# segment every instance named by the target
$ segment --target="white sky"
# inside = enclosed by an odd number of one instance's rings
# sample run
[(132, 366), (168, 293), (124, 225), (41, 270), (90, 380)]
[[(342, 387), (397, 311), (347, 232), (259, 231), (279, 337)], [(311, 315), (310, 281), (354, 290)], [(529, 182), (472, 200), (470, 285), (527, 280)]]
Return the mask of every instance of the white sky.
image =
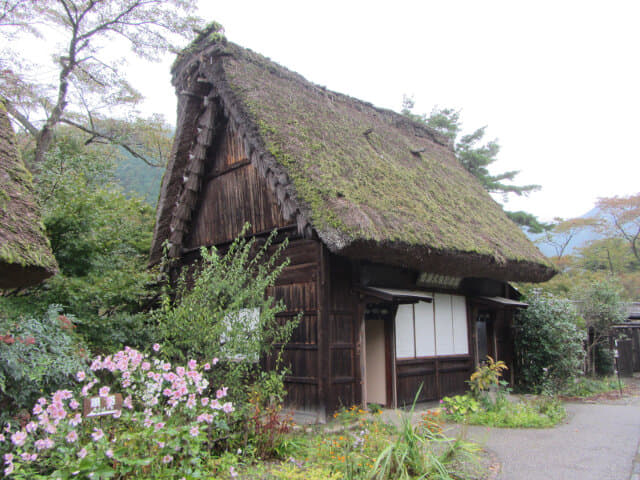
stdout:
[[(497, 138), (502, 148), (492, 173), (520, 169), (516, 184), (542, 184), (542, 190), (525, 198), (510, 197), (506, 209), (528, 211), (547, 221), (557, 216), (568, 218), (588, 212), (598, 197), (631, 194), (640, 192), (640, 163), (636, 145), (637, 115), (640, 111), (639, 2), (633, 1), (448, 1), (280, 1), (200, 0), (201, 15), (224, 25), (229, 40), (252, 49), (305, 76), (310, 81), (389, 109), (400, 110), (403, 94), (413, 95), (416, 103), (415, 113), (428, 113), (434, 105), (458, 108), (466, 131), (488, 124), (487, 139)], [(160, 64), (144, 65), (132, 61), (131, 82), (148, 97), (142, 109), (146, 113), (163, 113), (169, 122), (175, 124), (175, 95), (170, 84), (169, 68), (172, 58)]]

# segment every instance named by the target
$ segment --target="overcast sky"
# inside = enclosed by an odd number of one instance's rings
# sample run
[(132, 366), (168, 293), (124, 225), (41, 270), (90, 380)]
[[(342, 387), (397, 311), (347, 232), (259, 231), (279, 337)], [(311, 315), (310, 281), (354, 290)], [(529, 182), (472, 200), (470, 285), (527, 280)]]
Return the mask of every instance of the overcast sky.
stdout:
[[(598, 197), (631, 194), (640, 192), (640, 163), (636, 145), (640, 96), (640, 51), (639, 2), (541, 1), (532, 2), (512, 1), (384, 1), (223, 1), (200, 0), (202, 16), (223, 23), (229, 40), (257, 51), (318, 84), (389, 109), (400, 110), (403, 94), (413, 95), (416, 103), (415, 113), (429, 112), (434, 105), (460, 109), (464, 128), (469, 131), (487, 124), (488, 139), (497, 138), (502, 148), (492, 173), (520, 169), (517, 184), (541, 184), (542, 190), (525, 198), (510, 198), (505, 207), (510, 210), (526, 210), (544, 219), (576, 217), (590, 210)], [(133, 83), (148, 97), (143, 110), (165, 114), (170, 123), (175, 124), (175, 94), (170, 86), (169, 61), (132, 70)]]

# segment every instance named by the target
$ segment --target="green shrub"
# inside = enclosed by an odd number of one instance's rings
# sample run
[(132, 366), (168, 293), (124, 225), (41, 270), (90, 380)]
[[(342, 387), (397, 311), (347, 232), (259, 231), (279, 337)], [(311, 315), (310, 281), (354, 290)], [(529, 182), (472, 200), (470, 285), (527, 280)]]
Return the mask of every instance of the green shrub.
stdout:
[[(562, 395), (574, 397), (587, 397), (598, 394), (618, 390), (621, 385), (615, 377), (594, 378), (588, 377), (582, 377), (576, 379), (565, 387), (561, 393)], [(621, 384), (624, 388), (624, 383)]]
[(466, 394), (464, 395), (457, 395), (453, 397), (444, 397), (442, 400), (442, 404), (445, 410), (445, 413), (449, 419), (455, 422), (463, 422), (470, 414), (480, 410), (480, 403), (470, 395)]
[(579, 321), (579, 317), (572, 303), (568, 300), (534, 291), (526, 300), (530, 307), (518, 313), (514, 322), (516, 361), (518, 388), (525, 391), (541, 392), (545, 388), (551, 393), (560, 391), (567, 383), (580, 374), (584, 355), (582, 344), (583, 336), (576, 326)]
[(505, 396), (497, 396), (495, 403), (488, 403), (483, 407), (468, 394), (463, 396), (445, 397), (443, 403), (445, 415), (448, 420), (458, 423), (466, 423), (472, 425), (482, 425), (494, 427), (519, 428), (542, 428), (554, 426), (565, 417), (566, 412), (560, 401), (552, 397), (542, 397), (527, 401), (510, 402)]
[(276, 345), (284, 345), (289, 339), (298, 320), (283, 322), (275, 316), (286, 308), (282, 301), (276, 301), (266, 294), (268, 288), (274, 285), (277, 277), (288, 264), (288, 260), (280, 261), (279, 256), (288, 244), (284, 242), (270, 255), (268, 251), (275, 237), (274, 231), (258, 249), (255, 238), (248, 240), (243, 238), (247, 225), (239, 237), (223, 254), (215, 248), (200, 250), (201, 261), (189, 271), (183, 271), (174, 290), (165, 292), (162, 299), (162, 307), (154, 312), (152, 316), (157, 325), (162, 344), (172, 359), (194, 358), (200, 361), (211, 361), (214, 357), (220, 362), (212, 382), (230, 387), (235, 402), (247, 407), (249, 394), (254, 388), (256, 383), (260, 383), (261, 397), (266, 404), (281, 402), (285, 394), (282, 379), (283, 372), (280, 367), (267, 372), (262, 372), (261, 361), (272, 354), (277, 368), (280, 351), (275, 351)]
[(38, 397), (58, 389), (67, 387), (74, 383), (73, 377), (77, 371), (85, 368), (88, 355), (87, 347), (74, 332), (75, 318), (61, 314), (62, 310), (60, 306), (51, 306), (43, 317), (38, 319), (30, 316), (11, 318), (0, 315), (0, 403), (2, 414), (0, 421), (7, 421), (9, 417), (24, 409), (30, 408)]

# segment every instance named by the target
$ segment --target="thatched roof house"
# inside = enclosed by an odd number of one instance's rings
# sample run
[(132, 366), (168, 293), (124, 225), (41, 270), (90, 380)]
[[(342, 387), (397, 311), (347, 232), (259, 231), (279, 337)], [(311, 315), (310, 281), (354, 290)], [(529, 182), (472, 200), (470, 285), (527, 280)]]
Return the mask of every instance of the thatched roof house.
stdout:
[(245, 222), (251, 223), (250, 235), (260, 236), (275, 229), (290, 241), (286, 253), (292, 260), (271, 293), (287, 305), (285, 316), (303, 313), (303, 320), (284, 353), (293, 373), (287, 378), (290, 403), (300, 409), (320, 411), (367, 400), (392, 405), (412, 400), (422, 384), (420, 401), (463, 390), (470, 371), (488, 354), (509, 361), (512, 355), (509, 326), (514, 309), (524, 307), (507, 281), (545, 281), (556, 271), (476, 180), (458, 162), (446, 139), (432, 130), (401, 115), (318, 86), (262, 56), (226, 41), (214, 41), (204, 34), (173, 64), (173, 83), (179, 98), (177, 126), (173, 149), (161, 190), (150, 263), (161, 260), (164, 244), (179, 266), (196, 260), (200, 246), (226, 245), (240, 233)]
[(34, 285), (54, 274), (57, 270), (57, 265), (52, 253), (41, 222), (40, 213), (33, 197), (31, 176), (19, 158), (15, 143), (14, 133), (4, 106), (0, 102), (0, 288), (4, 289)]
[[(219, 100), (241, 135), (248, 157), (276, 194), (282, 215), (295, 221), (301, 231), (314, 232), (332, 252), (355, 258), (375, 259), (401, 266), (411, 266), (467, 276), (480, 275), (500, 279), (542, 282), (554, 274), (550, 264), (474, 178), (457, 162), (445, 139), (433, 131), (398, 114), (317, 86), (260, 55), (232, 44), (201, 43), (177, 61), (173, 71), (175, 84), (182, 101), (176, 140), (177, 147), (186, 148), (193, 140), (194, 132), (180, 128), (185, 119), (198, 113), (185, 110), (185, 97), (194, 93)], [(187, 166), (174, 157), (169, 166), (160, 202), (152, 260), (158, 260), (163, 240), (170, 239), (176, 248), (184, 240), (184, 230), (194, 208), (201, 181), (204, 156), (191, 159)], [(189, 178), (185, 188), (195, 193), (180, 197), (186, 167)], [(204, 90), (204, 85), (212, 85), (211, 90)]]

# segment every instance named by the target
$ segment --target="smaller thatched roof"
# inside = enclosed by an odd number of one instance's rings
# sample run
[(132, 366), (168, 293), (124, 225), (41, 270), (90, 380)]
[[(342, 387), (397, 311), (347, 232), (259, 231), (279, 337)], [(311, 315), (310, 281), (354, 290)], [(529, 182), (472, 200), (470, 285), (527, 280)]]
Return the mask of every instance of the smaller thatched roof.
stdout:
[(14, 133), (4, 105), (0, 102), (0, 289), (23, 287), (36, 284), (56, 273), (57, 264), (52, 252), (42, 224), (39, 210), (34, 200), (31, 175), (20, 160), (17, 152)]

